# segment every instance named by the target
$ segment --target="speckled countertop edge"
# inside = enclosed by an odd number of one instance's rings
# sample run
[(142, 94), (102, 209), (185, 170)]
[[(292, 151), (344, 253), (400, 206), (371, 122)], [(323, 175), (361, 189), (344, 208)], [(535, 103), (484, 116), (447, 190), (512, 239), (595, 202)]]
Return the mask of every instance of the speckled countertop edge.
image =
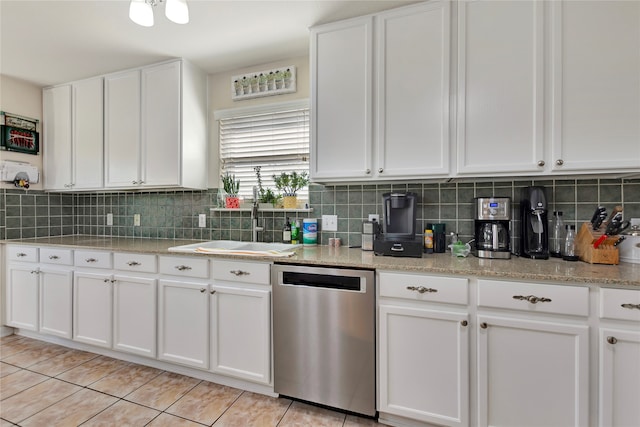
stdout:
[(576, 284), (592, 284), (610, 286), (640, 288), (640, 264), (622, 263), (618, 265), (603, 265), (580, 262), (567, 262), (559, 259), (537, 260), (515, 257), (508, 260), (481, 259), (471, 256), (464, 258), (456, 258), (447, 253), (425, 255), (421, 258), (408, 258), (375, 256), (373, 252), (344, 247), (335, 248), (327, 246), (306, 246), (296, 250), (295, 255), (287, 258), (215, 254), (196, 254), (169, 252), (167, 248), (198, 242), (202, 240), (172, 239), (157, 239), (72, 235), (66, 236), (8, 240), (0, 241), (5, 244), (46, 245), (65, 247), (76, 249), (106, 250), (178, 256), (197, 256), (201, 257), (264, 261), (312, 265), (318, 265), (425, 273), (435, 273), (451, 275), (472, 276), (486, 278), (554, 282)]

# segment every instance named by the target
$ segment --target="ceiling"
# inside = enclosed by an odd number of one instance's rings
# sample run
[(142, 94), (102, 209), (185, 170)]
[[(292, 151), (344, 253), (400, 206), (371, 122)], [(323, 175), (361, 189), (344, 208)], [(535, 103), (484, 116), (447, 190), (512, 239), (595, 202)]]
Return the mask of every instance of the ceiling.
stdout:
[(85, 78), (178, 57), (187, 58), (211, 74), (307, 55), (309, 43), (308, 28), (314, 25), (389, 9), (417, 1), (394, 0), (390, 1), (366, 0), (334, 1), (327, 0), (249, 1), (187, 0), (190, 14), (190, 23), (183, 25), (173, 23), (164, 16), (164, 4), (155, 7), (155, 25), (149, 28), (138, 26), (128, 18), (129, 0), (75, 1), (45, 0), (0, 0), (0, 74), (24, 80), (42, 87)]

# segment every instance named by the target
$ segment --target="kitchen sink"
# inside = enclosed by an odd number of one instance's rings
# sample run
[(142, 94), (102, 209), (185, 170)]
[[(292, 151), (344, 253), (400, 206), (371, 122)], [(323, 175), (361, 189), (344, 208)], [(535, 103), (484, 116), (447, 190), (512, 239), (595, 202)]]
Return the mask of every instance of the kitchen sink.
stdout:
[(173, 247), (167, 250), (171, 252), (196, 253), (216, 253), (233, 254), (250, 255), (273, 256), (288, 256), (293, 255), (294, 250), (303, 245), (297, 244), (271, 243), (261, 242), (247, 242), (227, 240), (215, 240)]

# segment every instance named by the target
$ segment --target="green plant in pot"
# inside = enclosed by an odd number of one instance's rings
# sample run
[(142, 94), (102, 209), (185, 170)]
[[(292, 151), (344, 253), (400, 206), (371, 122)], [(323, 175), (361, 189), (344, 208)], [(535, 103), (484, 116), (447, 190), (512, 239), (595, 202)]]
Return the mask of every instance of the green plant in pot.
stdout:
[(295, 209), (297, 206), (297, 191), (303, 188), (308, 184), (309, 180), (307, 172), (299, 173), (295, 171), (289, 173), (283, 172), (279, 175), (273, 175), (274, 182), (278, 190), (280, 190), (284, 198), (284, 209)]
[(225, 208), (239, 208), (239, 198), (238, 196), (240, 184), (240, 180), (236, 179), (236, 175), (232, 175), (227, 172), (225, 175), (221, 175), (222, 185), (223, 183), (223, 188), (226, 194), (225, 203)]
[(261, 175), (261, 166), (255, 166), (254, 169), (256, 176), (258, 185), (257, 198), (258, 203), (263, 204), (268, 204), (267, 208), (268, 207), (274, 207), (279, 201), (282, 198), (274, 192), (271, 188), (265, 188), (263, 185)]

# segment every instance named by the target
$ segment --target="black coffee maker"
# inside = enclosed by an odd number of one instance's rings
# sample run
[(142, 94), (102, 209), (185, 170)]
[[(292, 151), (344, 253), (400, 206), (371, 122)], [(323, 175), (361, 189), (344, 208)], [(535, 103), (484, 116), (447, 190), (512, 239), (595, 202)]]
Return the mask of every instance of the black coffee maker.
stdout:
[(548, 220), (547, 201), (544, 187), (540, 186), (531, 186), (523, 189), (520, 204), (521, 236), (521, 256), (534, 259), (549, 259), (548, 238)]
[(423, 243), (421, 238), (416, 236), (417, 193), (409, 192), (406, 193), (386, 193), (382, 194), (383, 212), (382, 230), (383, 234), (377, 235), (373, 243), (373, 248), (375, 255), (393, 256), (400, 257), (422, 257)]

